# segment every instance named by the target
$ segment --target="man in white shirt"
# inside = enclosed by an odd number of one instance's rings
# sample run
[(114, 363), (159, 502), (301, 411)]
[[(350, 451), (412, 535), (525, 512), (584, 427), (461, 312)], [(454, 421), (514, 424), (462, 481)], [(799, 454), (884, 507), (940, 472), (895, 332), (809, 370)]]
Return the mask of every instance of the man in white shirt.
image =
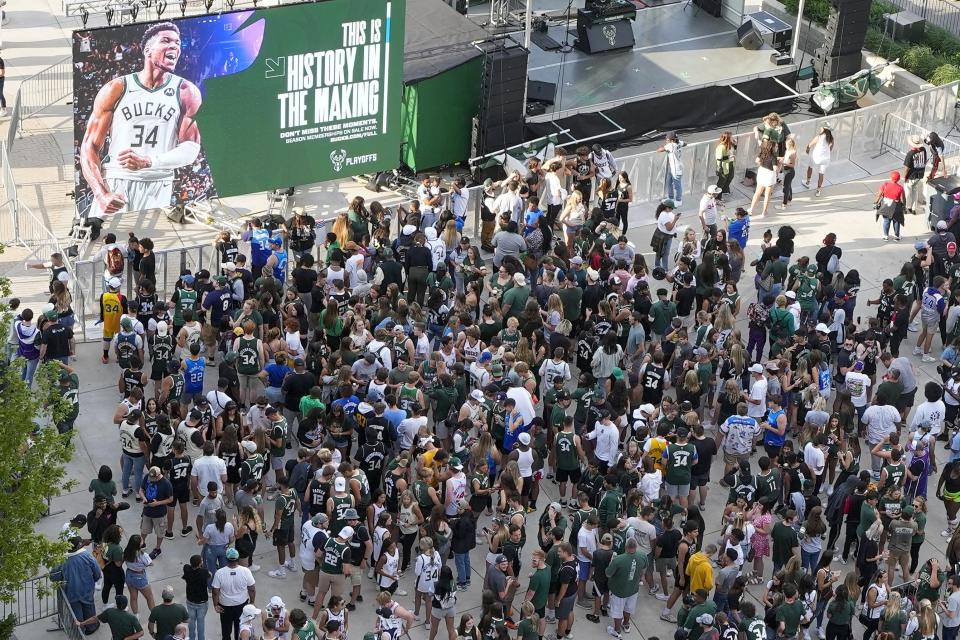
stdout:
[(215, 445), (213, 441), (206, 441), (203, 446), (203, 455), (194, 461), (191, 473), (195, 491), (199, 491), (199, 495), (206, 495), (207, 487), (209, 482), (216, 482), (218, 486), (218, 492), (222, 493), (227, 474), (226, 463), (219, 457), (214, 455)]
[(943, 394), (942, 387), (934, 382), (927, 382), (924, 388), (925, 401), (916, 408), (910, 426), (910, 431), (914, 431), (925, 424), (929, 430), (929, 435), (935, 439), (943, 430), (945, 414), (945, 404), (941, 398)]
[(601, 420), (596, 423), (593, 431), (584, 435), (585, 439), (596, 440), (594, 454), (597, 459), (600, 474), (605, 475), (616, 463), (619, 451), (619, 431), (610, 418), (610, 411), (606, 409), (601, 409)]
[(584, 602), (585, 586), (591, 574), (592, 557), (598, 546), (598, 533), (599, 517), (595, 515), (590, 515), (580, 528), (577, 537), (576, 557), (578, 564), (578, 603)]
[(814, 495), (818, 494), (823, 481), (825, 466), (825, 451), (827, 447), (826, 436), (822, 434), (815, 436), (813, 441), (807, 442), (803, 449), (804, 461), (807, 466), (810, 470), (813, 476), (814, 486)]
[[(864, 412), (861, 423), (867, 425), (866, 437), (867, 449), (871, 450), (877, 445), (884, 441), (888, 435), (897, 431), (897, 426), (900, 420), (900, 414), (896, 407), (886, 404), (886, 400), (882, 396), (874, 397), (875, 404), (869, 406)], [(884, 462), (883, 458), (871, 454), (871, 470), (878, 475)]]
[(431, 227), (436, 223), (436, 211), (440, 206), (439, 179), (433, 179), (438, 184), (432, 184), (432, 179), (428, 176), (424, 176), (419, 187), (417, 189), (417, 197), (419, 201), (422, 215), (422, 228)]
[(212, 604), (220, 615), (222, 629), (227, 630), (236, 627), (243, 615), (252, 620), (260, 616), (261, 611), (253, 605), (256, 595), (255, 580), (249, 568), (239, 565), (239, 553), (234, 547), (226, 550), (227, 566), (218, 569), (212, 578)]
[(214, 418), (218, 417), (225, 411), (227, 403), (233, 400), (226, 392), (230, 385), (230, 380), (227, 378), (218, 378), (218, 389), (211, 390), (205, 395), (211, 408), (212, 414)]
[(764, 367), (759, 363), (755, 363), (748, 368), (751, 375), (751, 382), (749, 392), (742, 392), (742, 396), (747, 404), (747, 415), (758, 420), (764, 417), (766, 410), (767, 381), (764, 375)]
[(687, 144), (680, 141), (676, 132), (668, 132), (666, 136), (665, 144), (659, 148), (657, 152), (662, 152), (667, 154), (665, 178), (665, 198), (673, 200), (678, 210), (682, 206), (683, 189), (682, 185), (683, 165), (681, 155), (682, 148)]
[(722, 192), (721, 188), (716, 185), (710, 185), (700, 200), (698, 214), (705, 235), (708, 233), (710, 238), (715, 238), (717, 231), (717, 224), (719, 216), (717, 198)]
[(863, 373), (864, 363), (861, 361), (856, 361), (851, 369), (846, 372), (845, 379), (845, 384), (846, 390), (858, 415), (858, 419), (862, 421), (864, 412), (866, 411), (868, 403), (868, 390), (872, 383), (869, 377)]
[(763, 430), (757, 419), (747, 415), (748, 409), (746, 403), (741, 402), (737, 404), (736, 415), (728, 417), (719, 427), (715, 438), (717, 449), (723, 452), (725, 465), (724, 476), (728, 475), (744, 460), (749, 460), (755, 442)]
[(465, 187), (463, 178), (456, 178), (453, 182), (451, 188), (451, 210), (458, 222), (458, 230), (462, 230), (463, 224), (466, 218), (469, 201), (469, 192)]
[(498, 196), (494, 202), (493, 210), (498, 220), (504, 214), (509, 215), (510, 219), (516, 221), (520, 219), (523, 207), (523, 202), (518, 193), (519, 187), (518, 182), (510, 180), (507, 185), (503, 193)]
[(412, 447), (422, 426), (426, 426), (429, 423), (427, 417), (421, 415), (422, 409), (418, 403), (414, 403), (411, 409), (412, 416), (401, 421), (397, 429), (399, 436), (401, 449), (406, 450)]
[(516, 403), (516, 411), (522, 416), (524, 428), (528, 428), (532, 421), (536, 415), (531, 394), (525, 387), (511, 387), (506, 392), (507, 398), (512, 398)]
[(801, 306), (797, 300), (796, 292), (792, 290), (789, 290), (783, 293), (787, 299), (787, 309), (794, 318), (794, 326), (797, 327), (801, 326), (800, 322)]

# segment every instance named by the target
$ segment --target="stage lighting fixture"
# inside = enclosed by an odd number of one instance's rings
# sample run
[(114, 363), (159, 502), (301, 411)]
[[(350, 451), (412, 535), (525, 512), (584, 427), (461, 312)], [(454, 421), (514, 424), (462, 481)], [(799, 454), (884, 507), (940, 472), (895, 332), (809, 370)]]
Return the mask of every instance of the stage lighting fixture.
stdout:
[(108, 26), (112, 25), (113, 15), (114, 17), (114, 10), (113, 8), (109, 8), (105, 11), (105, 15), (108, 25)]
[(231, 11), (233, 9), (235, 4), (235, 0), (226, 0), (228, 6)]
[(84, 27), (86, 27), (88, 22), (89, 16), (89, 12), (85, 6), (80, 7), (80, 15), (81, 21)]
[(139, 11), (139, 4), (134, 3), (129, 6), (131, 18), (131, 22), (135, 22), (137, 18)]
[(213, 5), (214, 4), (214, 0), (204, 0), (204, 4), (208, 13), (210, 12)]
[(187, 6), (187, 0), (180, 0), (180, 4), (179, 2), (181, 13), (181, 17), (185, 17), (185, 14)]
[(155, 5), (156, 12), (158, 20), (162, 16), (166, 9), (168, 5), (167, 0), (158, 0)]

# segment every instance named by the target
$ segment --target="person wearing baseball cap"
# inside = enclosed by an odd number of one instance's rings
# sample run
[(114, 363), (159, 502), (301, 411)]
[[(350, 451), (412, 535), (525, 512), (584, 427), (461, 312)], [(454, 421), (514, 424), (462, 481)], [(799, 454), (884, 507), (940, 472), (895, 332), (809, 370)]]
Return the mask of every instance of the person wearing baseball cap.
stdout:
[[(354, 536), (354, 528), (348, 525), (341, 527), (338, 533), (330, 538), (324, 543), (319, 575), (312, 618), (317, 619), (321, 609), (327, 602), (327, 591), (332, 596), (344, 596), (346, 587), (352, 580), (351, 576), (354, 570), (354, 566), (351, 562), (352, 553), (350, 543)], [(331, 526), (331, 532), (336, 529)]]
[(236, 548), (227, 548), (226, 555), (227, 566), (219, 568), (214, 575), (211, 583), (212, 591), (212, 603), (216, 611), (220, 616), (222, 638), (239, 637), (241, 625), (249, 624), (262, 612), (252, 604), (256, 596), (255, 580), (249, 568), (238, 564), (240, 555)]
[(751, 375), (750, 390), (741, 392), (742, 397), (747, 406), (747, 415), (760, 421), (766, 413), (767, 380), (764, 375), (764, 368), (762, 364), (758, 363), (754, 363), (748, 369)]

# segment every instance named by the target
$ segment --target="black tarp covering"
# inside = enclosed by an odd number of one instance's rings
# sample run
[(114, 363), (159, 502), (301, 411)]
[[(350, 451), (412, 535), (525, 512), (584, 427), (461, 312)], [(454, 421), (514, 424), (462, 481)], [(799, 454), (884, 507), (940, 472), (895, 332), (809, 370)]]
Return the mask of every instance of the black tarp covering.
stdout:
[[(668, 95), (625, 104), (602, 112), (626, 131), (601, 138), (605, 143), (637, 139), (654, 132), (677, 130), (706, 130), (730, 123), (759, 117), (772, 111), (791, 112), (795, 98), (786, 93), (786, 89), (769, 77), (750, 80), (733, 85), (753, 100), (762, 100), (783, 97), (783, 100), (754, 105), (732, 90), (729, 85), (718, 85), (678, 92)], [(556, 123), (562, 129), (568, 129), (573, 139), (582, 139), (609, 133), (613, 128), (610, 122), (598, 113), (586, 113), (560, 119)], [(526, 139), (534, 139), (558, 131), (552, 122), (527, 124)], [(788, 86), (794, 86), (797, 71), (793, 70), (777, 77)]]
[(406, 85), (425, 78), (430, 78), (479, 56), (483, 53), (469, 43), (490, 38), (489, 34), (465, 16), (460, 14), (442, 0), (406, 0), (403, 80)]

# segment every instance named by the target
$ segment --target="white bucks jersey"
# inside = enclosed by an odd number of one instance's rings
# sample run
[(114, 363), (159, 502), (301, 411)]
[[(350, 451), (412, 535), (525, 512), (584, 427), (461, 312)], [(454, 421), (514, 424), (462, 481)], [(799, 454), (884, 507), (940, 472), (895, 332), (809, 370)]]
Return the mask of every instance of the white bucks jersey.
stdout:
[(145, 181), (165, 180), (173, 177), (173, 169), (146, 169), (130, 171), (121, 167), (117, 159), (118, 154), (129, 148), (140, 155), (153, 157), (171, 150), (176, 146), (182, 109), (180, 101), (180, 87), (183, 81), (181, 77), (169, 74), (165, 83), (153, 90), (143, 87), (137, 74), (133, 73), (122, 77), (124, 92), (114, 108), (108, 152), (103, 164), (106, 177)]

